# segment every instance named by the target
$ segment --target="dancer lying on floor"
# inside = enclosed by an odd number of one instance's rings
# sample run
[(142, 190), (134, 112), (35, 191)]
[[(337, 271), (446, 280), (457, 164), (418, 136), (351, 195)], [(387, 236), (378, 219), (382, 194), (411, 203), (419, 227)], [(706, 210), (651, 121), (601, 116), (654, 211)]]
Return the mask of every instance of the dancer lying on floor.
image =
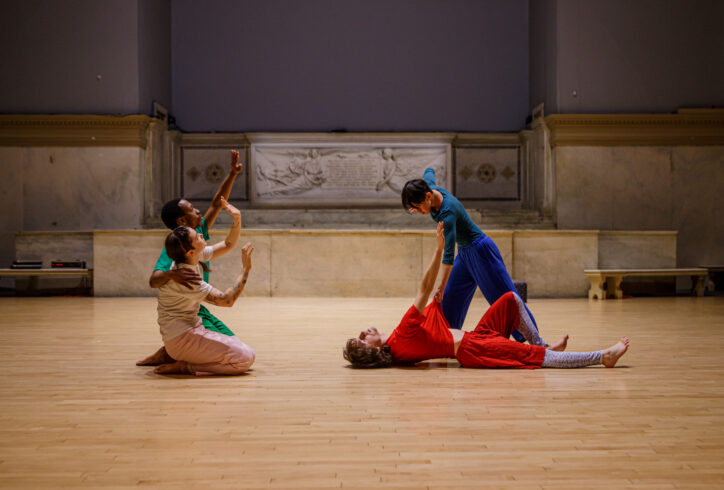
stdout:
[[(538, 335), (520, 297), (514, 292), (505, 293), (487, 310), (474, 331), (470, 332), (454, 329), (450, 329), (439, 302), (434, 300), (424, 308), (435, 283), (445, 242), (443, 224), (439, 222), (437, 232), (437, 247), (430, 265), (423, 277), (419, 291), (411, 307), (391, 334), (383, 334), (373, 327), (361, 332), (358, 338), (349, 339), (343, 351), (344, 358), (357, 368), (369, 368), (388, 367), (394, 364), (409, 364), (435, 358), (456, 358), (464, 368), (518, 368), (533, 369), (543, 367), (570, 368), (601, 364), (612, 368), (629, 347), (629, 341), (625, 336), (616, 344), (606, 349), (592, 352), (563, 352), (567, 345), (568, 335), (557, 344), (551, 347)], [(514, 327), (524, 335), (529, 344), (524, 344), (508, 339)]]
[[(253, 247), (248, 242), (241, 251), (243, 270), (233, 286), (222, 293), (203, 280), (189, 288), (171, 280), (159, 288), (158, 303), (158, 321), (165, 349), (171, 359), (155, 368), (155, 373), (214, 374), (241, 374), (249, 369), (255, 358), (254, 351), (233, 335), (227, 335), (206, 329), (197, 313), (202, 301), (221, 306), (232, 306), (243, 290), (250, 272)], [(202, 268), (207, 269), (205, 261), (213, 259), (217, 254), (224, 253), (235, 246), (240, 232), (240, 212), (223, 199), (225, 209), (234, 216), (234, 223), (225, 241), (208, 247), (202, 234), (189, 227), (177, 227), (167, 238), (165, 244), (168, 255), (174, 262), (172, 267), (176, 269), (188, 268), (200, 275)]]

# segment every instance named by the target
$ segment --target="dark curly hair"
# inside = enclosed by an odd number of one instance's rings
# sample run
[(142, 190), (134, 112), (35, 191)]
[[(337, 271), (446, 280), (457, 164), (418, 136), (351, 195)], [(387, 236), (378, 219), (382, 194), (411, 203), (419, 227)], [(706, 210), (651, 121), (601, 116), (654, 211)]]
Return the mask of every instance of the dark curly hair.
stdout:
[(166, 202), (162, 208), (161, 213), (161, 218), (166, 227), (172, 230), (178, 228), (177, 219), (184, 216), (185, 214), (183, 210), (179, 205), (181, 198), (177, 198), (170, 201)]
[(427, 193), (432, 191), (425, 180), (421, 179), (413, 179), (405, 183), (401, 192), (402, 204), (403, 207), (406, 211), (424, 201)]
[(383, 368), (390, 367), (393, 361), (389, 345), (384, 345), (381, 347), (368, 347), (360, 343), (358, 338), (350, 338), (347, 342), (343, 351), (344, 358), (351, 363), (354, 368)]

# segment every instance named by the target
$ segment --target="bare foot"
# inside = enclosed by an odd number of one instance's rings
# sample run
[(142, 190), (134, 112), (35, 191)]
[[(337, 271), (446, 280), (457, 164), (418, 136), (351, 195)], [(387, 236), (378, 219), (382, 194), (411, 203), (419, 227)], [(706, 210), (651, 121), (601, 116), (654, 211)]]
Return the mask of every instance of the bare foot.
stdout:
[(194, 374), (189, 371), (187, 363), (183, 361), (174, 361), (176, 362), (166, 363), (160, 365), (154, 369), (154, 372), (158, 374)]
[(629, 339), (626, 337), (621, 337), (620, 341), (614, 345), (608, 348), (603, 351), (602, 359), (602, 363), (605, 367), (610, 368), (614, 367), (620, 357), (624, 355), (628, 348), (630, 343)]
[(150, 356), (146, 358), (136, 362), (136, 366), (154, 366), (162, 364), (171, 363), (175, 361), (167, 352), (163, 345), (160, 349)]
[(556, 351), (565, 351), (569, 337), (568, 335), (564, 335), (564, 336), (561, 341), (553, 345), (548, 345), (547, 344), (546, 349)]

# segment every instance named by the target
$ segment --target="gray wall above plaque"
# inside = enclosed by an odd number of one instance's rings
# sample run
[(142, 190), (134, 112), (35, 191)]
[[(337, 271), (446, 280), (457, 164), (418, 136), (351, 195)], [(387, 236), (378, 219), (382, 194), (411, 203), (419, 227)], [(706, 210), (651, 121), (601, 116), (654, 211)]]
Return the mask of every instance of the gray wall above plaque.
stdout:
[(471, 201), (513, 201), (520, 200), (521, 177), (520, 150), (516, 145), (509, 147), (468, 147), (455, 149), (455, 171), (456, 195), (460, 200)]

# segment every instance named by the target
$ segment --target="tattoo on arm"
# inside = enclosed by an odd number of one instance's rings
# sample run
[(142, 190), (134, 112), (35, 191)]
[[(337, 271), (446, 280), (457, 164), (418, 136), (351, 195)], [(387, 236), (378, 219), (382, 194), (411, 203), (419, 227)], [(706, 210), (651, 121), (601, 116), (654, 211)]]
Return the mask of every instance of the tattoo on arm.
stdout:
[(224, 292), (214, 289), (206, 296), (206, 301), (217, 306), (232, 306), (241, 294), (244, 288), (246, 282), (246, 278), (240, 276), (233, 287), (229, 288)]

